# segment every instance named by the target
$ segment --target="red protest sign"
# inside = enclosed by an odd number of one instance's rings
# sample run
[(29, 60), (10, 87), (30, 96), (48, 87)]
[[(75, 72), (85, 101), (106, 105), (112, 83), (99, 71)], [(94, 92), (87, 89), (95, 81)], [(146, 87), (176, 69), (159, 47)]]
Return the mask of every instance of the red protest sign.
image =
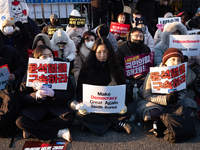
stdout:
[(114, 34), (114, 35), (118, 35), (120, 37), (124, 38), (127, 33), (129, 32), (130, 26), (131, 25), (118, 23), (114, 22), (111, 22), (110, 28), (110, 32)]

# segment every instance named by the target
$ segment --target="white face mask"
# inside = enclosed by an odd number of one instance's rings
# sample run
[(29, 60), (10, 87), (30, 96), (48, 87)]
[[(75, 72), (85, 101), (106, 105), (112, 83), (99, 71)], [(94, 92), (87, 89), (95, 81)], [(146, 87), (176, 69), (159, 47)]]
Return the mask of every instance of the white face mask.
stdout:
[(90, 49), (91, 49), (94, 43), (94, 41), (89, 41), (91, 42), (85, 42), (86, 47)]
[(53, 58), (48, 57), (44, 59), (41, 57), (39, 59), (51, 61), (53, 61)]
[(4, 33), (9, 34), (13, 32), (14, 28), (11, 26), (6, 26), (4, 29)]

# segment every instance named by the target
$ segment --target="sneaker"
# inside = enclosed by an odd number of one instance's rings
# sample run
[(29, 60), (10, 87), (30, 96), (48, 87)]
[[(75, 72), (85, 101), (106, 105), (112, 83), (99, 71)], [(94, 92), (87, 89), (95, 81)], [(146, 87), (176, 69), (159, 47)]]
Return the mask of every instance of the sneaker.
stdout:
[(31, 134), (30, 133), (23, 130), (23, 138), (28, 138)]
[(62, 138), (68, 141), (69, 142), (73, 141), (72, 140), (72, 138), (70, 132), (68, 128), (64, 129), (62, 129), (58, 131), (58, 134), (57, 134), (59, 138)]
[(129, 135), (131, 132), (131, 127), (128, 123), (120, 122), (115, 126), (113, 127), (117, 132), (124, 131), (125, 130)]

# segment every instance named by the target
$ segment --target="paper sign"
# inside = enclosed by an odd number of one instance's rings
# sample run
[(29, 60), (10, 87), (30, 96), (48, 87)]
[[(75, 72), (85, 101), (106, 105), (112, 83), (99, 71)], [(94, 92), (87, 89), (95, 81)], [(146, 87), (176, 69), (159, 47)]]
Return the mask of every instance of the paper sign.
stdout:
[(120, 37), (124, 38), (127, 33), (129, 32), (130, 26), (131, 25), (118, 23), (114, 22), (111, 22), (110, 28), (110, 32), (114, 34), (114, 35), (118, 35)]
[(28, 71), (26, 86), (31, 87), (33, 87), (33, 83), (35, 80), (39, 80), (39, 82), (43, 82), (41, 83), (52, 85), (52, 89), (56, 89), (65, 90), (67, 89), (67, 84), (69, 75), (69, 71), (70, 63), (68, 62), (53, 61), (36, 59), (32, 58), (29, 58)]
[(181, 17), (175, 17), (167, 18), (159, 17), (158, 20), (158, 24), (163, 24), (164, 25), (168, 23), (179, 22), (181, 23)]
[(156, 27), (161, 30), (164, 29), (164, 25), (162, 24), (157, 24)]
[(182, 51), (183, 55), (192, 56), (197, 56), (199, 55), (200, 43), (200, 35), (170, 35), (170, 38), (169, 47), (174, 47), (180, 49)]
[(187, 67), (187, 63), (181, 63), (183, 64), (173, 66), (165, 67), (150, 67), (150, 71), (151, 85), (152, 93), (169, 93), (173, 91), (179, 91), (185, 89), (186, 89), (186, 77)]
[(125, 62), (125, 76), (127, 77), (139, 74), (145, 74), (149, 72), (149, 67), (153, 67), (154, 65), (154, 54), (152, 51), (151, 53), (141, 54), (142, 55), (137, 55), (126, 57), (124, 58)]
[(88, 112), (101, 113), (118, 113), (124, 108), (125, 104), (125, 99), (126, 85), (110, 86), (97, 86), (85, 84), (83, 84), (83, 108), (86, 108)]
[(73, 27), (77, 26), (78, 27), (84, 27), (85, 25), (86, 18), (85, 17), (81, 17), (71, 16), (69, 18), (69, 26)]
[(189, 30), (188, 33), (190, 35), (197, 35), (197, 33), (200, 33), (200, 30), (194, 29), (196, 30)]
[(2, 65), (4, 66), (0, 66), (0, 90), (5, 89), (5, 86), (9, 83), (9, 79), (8, 78), (10, 74), (10, 72), (7, 65)]
[(60, 26), (54, 26), (56, 27), (52, 26), (48, 26), (48, 35), (50, 39), (51, 39), (53, 35), (56, 31), (60, 29), (64, 30), (64, 27)]
[(39, 141), (26, 141), (22, 149), (23, 150), (66, 150), (67, 146), (67, 142), (63, 141), (53, 141), (48, 144), (49, 143), (43, 143)]
[[(35, 50), (31, 49), (27, 49), (28, 57), (32, 57), (32, 52)], [(58, 58), (58, 51), (53, 51), (55, 58)]]

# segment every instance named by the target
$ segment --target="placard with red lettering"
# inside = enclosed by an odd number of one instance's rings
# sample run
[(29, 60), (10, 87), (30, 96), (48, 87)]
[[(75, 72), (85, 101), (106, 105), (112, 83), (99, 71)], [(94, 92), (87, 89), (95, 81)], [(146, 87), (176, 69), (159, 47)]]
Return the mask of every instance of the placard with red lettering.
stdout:
[(169, 47), (174, 47), (180, 49), (182, 51), (183, 55), (192, 56), (197, 56), (199, 55), (200, 43), (200, 35), (170, 35), (170, 38)]
[(124, 58), (125, 62), (125, 75), (126, 77), (133, 76), (139, 74), (147, 74), (149, 71), (149, 67), (153, 67), (154, 65), (154, 54), (152, 51), (151, 53), (141, 54), (142, 55), (137, 55), (126, 57)]
[(125, 101), (126, 85), (108, 86), (96, 86), (87, 84), (83, 84), (83, 108), (87, 108), (85, 109), (89, 112), (98, 113), (119, 113), (125, 106)]
[(114, 34), (114, 35), (118, 35), (120, 37), (125, 38), (125, 35), (129, 32), (130, 26), (131, 25), (118, 23), (114, 22), (111, 22), (110, 27), (110, 32)]
[(27, 77), (26, 86), (31, 87), (33, 87), (33, 81), (38, 80), (38, 81), (44, 83), (42, 84), (47, 84), (52, 86), (52, 89), (56, 89), (65, 90), (67, 89), (67, 84), (68, 80), (70, 63), (68, 62), (53, 61), (37, 59), (33, 58), (29, 58), (28, 69)]
[(179, 91), (185, 89), (186, 89), (186, 78), (187, 68), (187, 64), (186, 62), (178, 65), (166, 67), (150, 67), (150, 71), (151, 85), (152, 93), (170, 93), (173, 91)]

